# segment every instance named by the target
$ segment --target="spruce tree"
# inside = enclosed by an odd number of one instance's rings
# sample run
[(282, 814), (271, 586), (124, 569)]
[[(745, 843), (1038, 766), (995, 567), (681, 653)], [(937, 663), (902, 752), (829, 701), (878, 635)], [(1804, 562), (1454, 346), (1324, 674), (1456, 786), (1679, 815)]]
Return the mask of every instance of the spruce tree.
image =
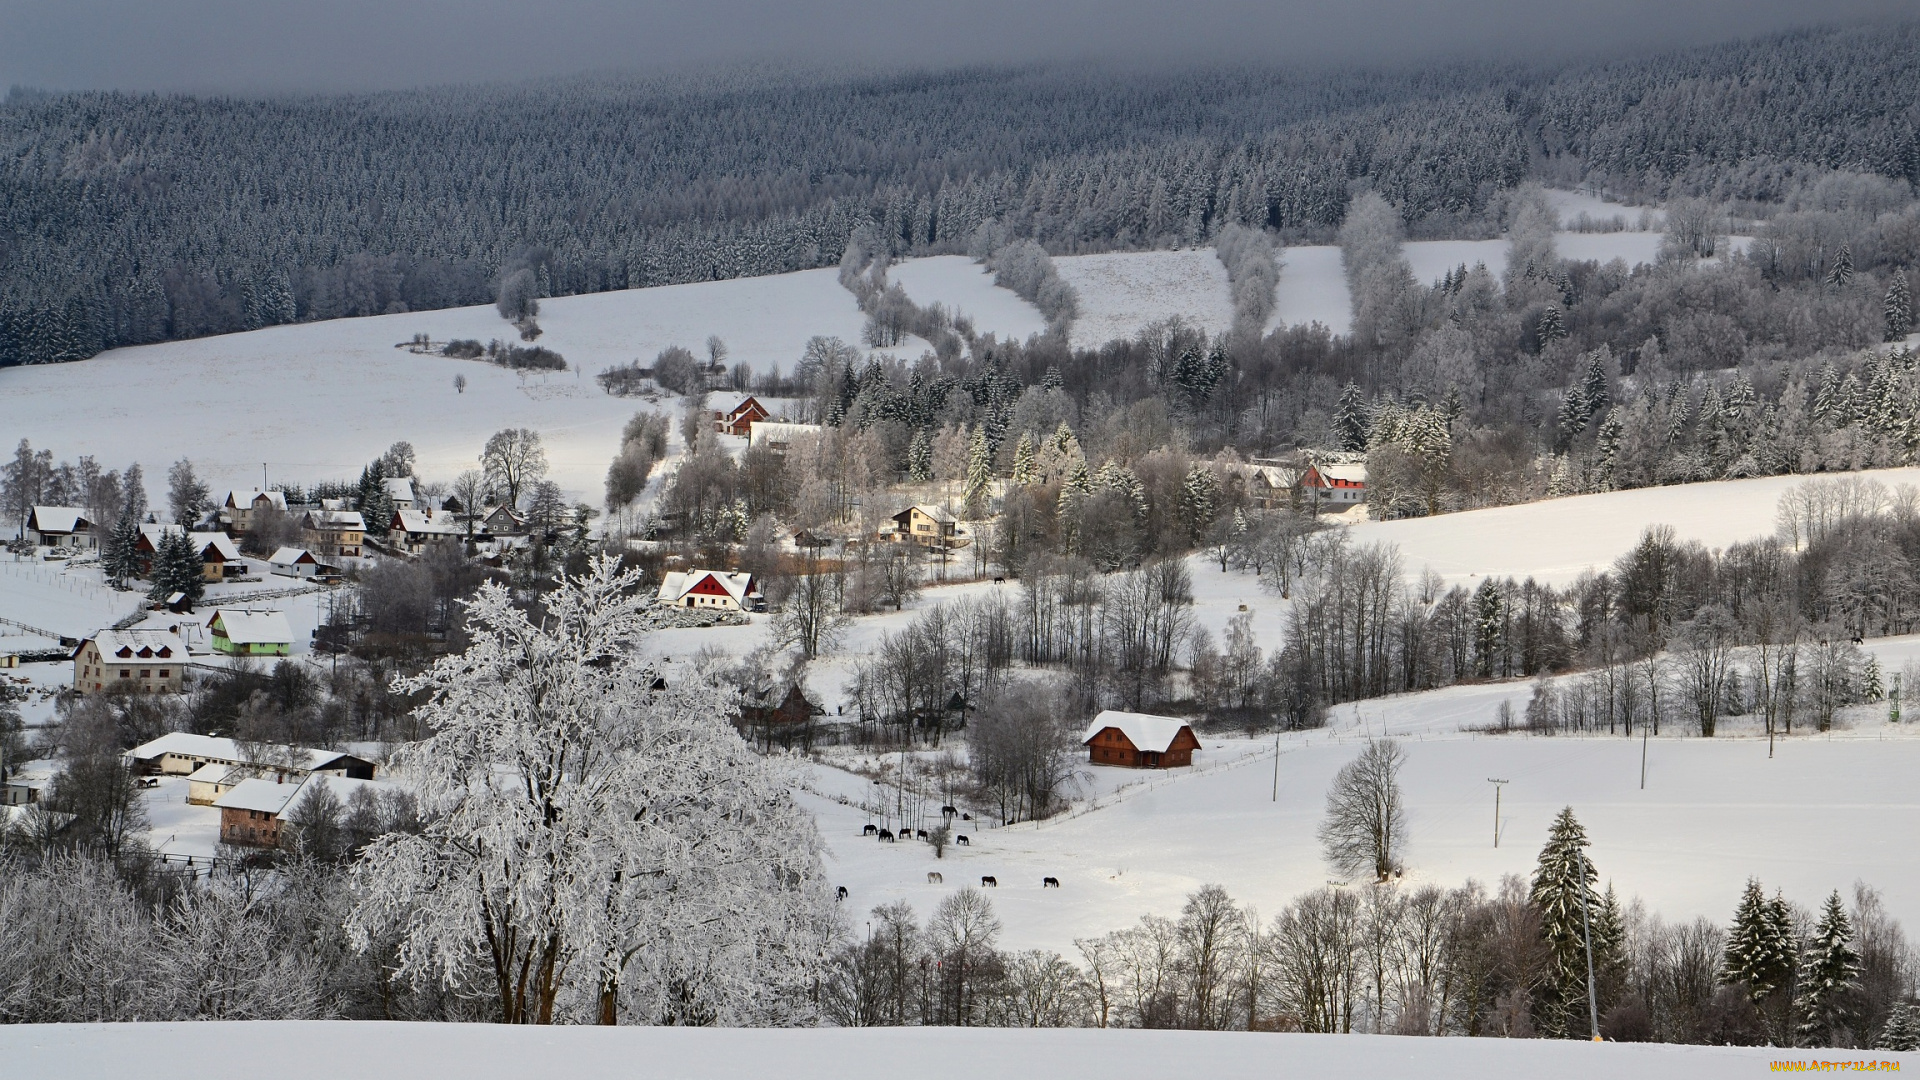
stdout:
[(933, 457), (930, 433), (925, 427), (916, 431), (908, 449), (908, 474), (911, 480), (922, 483), (934, 480)]
[(1191, 539), (1197, 544), (1205, 535), (1214, 518), (1218, 494), (1218, 485), (1212, 473), (1197, 463), (1190, 468), (1183, 484), (1180, 506), (1181, 518), (1186, 525)]
[(1726, 984), (1745, 984), (1749, 997), (1758, 1004), (1787, 988), (1793, 974), (1795, 954), (1784, 902), (1767, 900), (1757, 879), (1750, 879), (1735, 912), (1733, 924), (1727, 940), (1722, 978)]
[(1561, 311), (1556, 305), (1548, 305), (1540, 315), (1537, 334), (1539, 347), (1544, 348), (1554, 341), (1567, 337), (1568, 334)]
[(185, 604), (189, 609), (198, 604), (204, 595), (204, 582), (199, 554), (184, 530), (178, 531), (168, 530), (163, 534), (153, 561), (151, 598), (157, 602), (165, 602), (175, 593), (183, 594)]
[(983, 427), (975, 430), (970, 441), (965, 496), (967, 516), (971, 519), (978, 519), (984, 515), (987, 495), (992, 476), (992, 455), (986, 432)]
[(110, 584), (117, 588), (122, 587), (126, 581), (139, 577), (140, 567), (137, 548), (140, 534), (137, 522), (132, 515), (123, 511), (109, 533), (102, 559), (103, 572)]
[(1833, 288), (1843, 288), (1850, 284), (1855, 272), (1849, 244), (1843, 244), (1837, 253), (1825, 277), (1826, 284)]
[(1012, 468), (1011, 479), (1015, 485), (1024, 485), (1033, 483), (1036, 479), (1035, 470), (1035, 448), (1030, 434), (1023, 431), (1016, 443)]
[(1502, 635), (1503, 625), (1502, 597), (1491, 577), (1483, 578), (1474, 598), (1476, 626), (1475, 656), (1476, 672), (1480, 677), (1492, 677), (1495, 673), (1494, 661)]
[(1887, 1019), (1874, 1043), (1873, 1049), (1901, 1052), (1920, 1051), (1920, 1005), (1908, 1004), (1896, 1004), (1890, 1011)]
[(1908, 280), (1904, 271), (1896, 271), (1893, 276), (1885, 300), (1885, 341), (1892, 342), (1903, 340), (1913, 325), (1913, 302)]
[(1591, 863), (1582, 856), (1589, 840), (1570, 807), (1563, 808), (1550, 827), (1548, 841), (1541, 851), (1531, 886), (1531, 900), (1541, 919), (1541, 932), (1551, 954), (1551, 989), (1544, 1013), (1543, 1029), (1548, 1035), (1563, 1037), (1579, 1034), (1587, 1025), (1578, 1021), (1586, 1010), (1589, 926), (1593, 928), (1593, 958), (1596, 971), (1607, 952), (1597, 931), (1601, 928), (1602, 903), (1594, 887), (1597, 876)]
[(1802, 960), (1799, 984), (1801, 1014), (1800, 1035), (1821, 1045), (1834, 1046), (1845, 1040), (1856, 1011), (1860, 958), (1852, 944), (1853, 930), (1839, 893), (1834, 891), (1824, 906), (1817, 928)]
[(1367, 444), (1370, 425), (1366, 400), (1357, 384), (1349, 383), (1342, 391), (1334, 422), (1334, 433), (1343, 450), (1354, 451), (1364, 450)]

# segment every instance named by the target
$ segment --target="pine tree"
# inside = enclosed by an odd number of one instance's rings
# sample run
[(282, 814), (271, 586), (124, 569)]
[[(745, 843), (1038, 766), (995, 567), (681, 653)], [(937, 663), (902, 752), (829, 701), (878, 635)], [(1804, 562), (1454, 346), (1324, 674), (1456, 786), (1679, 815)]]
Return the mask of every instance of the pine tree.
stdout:
[[(1577, 1015), (1586, 1008), (1589, 930), (1601, 914), (1601, 901), (1594, 886), (1598, 875), (1583, 853), (1589, 842), (1570, 806), (1563, 809), (1550, 827), (1548, 841), (1541, 851), (1531, 886), (1531, 900), (1541, 919), (1541, 932), (1552, 956), (1550, 977), (1555, 995), (1546, 1011), (1544, 1029), (1550, 1035), (1567, 1037), (1587, 1026), (1576, 1022)], [(1593, 936), (1595, 970), (1606, 952), (1597, 934)]]
[(1218, 495), (1218, 484), (1210, 470), (1196, 464), (1189, 469), (1183, 484), (1180, 507), (1181, 519), (1186, 524), (1191, 540), (1197, 544), (1204, 537), (1214, 518)]
[(1837, 889), (1826, 902), (1816, 930), (1802, 961), (1799, 984), (1802, 1021), (1799, 1027), (1800, 1034), (1829, 1046), (1838, 1045), (1845, 1039), (1856, 1012), (1860, 959), (1852, 944), (1853, 929)]
[(984, 515), (987, 495), (992, 476), (992, 455), (986, 432), (983, 427), (975, 429), (970, 442), (965, 498), (968, 518), (977, 520)]
[(1608, 376), (1605, 363), (1610, 356), (1609, 350), (1603, 347), (1588, 354), (1588, 364), (1581, 385), (1584, 402), (1588, 413), (1588, 419), (1607, 410), (1611, 401), (1608, 386)]
[(102, 558), (102, 566), (108, 582), (117, 588), (123, 587), (125, 582), (138, 577), (140, 570), (137, 547), (140, 535), (138, 525), (132, 515), (123, 511), (108, 535), (107, 542)]
[(1544, 348), (1556, 340), (1565, 338), (1568, 334), (1561, 311), (1556, 305), (1548, 305), (1541, 313), (1538, 325), (1537, 335), (1539, 347)]
[(1035, 448), (1030, 434), (1023, 432), (1016, 443), (1012, 468), (1011, 479), (1015, 485), (1026, 485), (1035, 482)]
[(1817, 422), (1832, 421), (1838, 404), (1840, 388), (1840, 376), (1835, 366), (1828, 362), (1822, 369), (1819, 388), (1816, 393), (1812, 408), (1812, 417)]
[(1910, 1004), (1896, 1004), (1889, 1012), (1888, 1017), (1879, 1035), (1874, 1042), (1874, 1049), (1901, 1052), (1920, 1051), (1920, 1005)]
[(1503, 627), (1502, 598), (1491, 577), (1483, 579), (1474, 596), (1476, 627), (1475, 657), (1476, 673), (1482, 677), (1490, 677), (1495, 673), (1493, 663), (1499, 644)]
[(1854, 275), (1853, 261), (1849, 244), (1843, 244), (1837, 253), (1825, 277), (1825, 283), (1830, 287), (1838, 289), (1849, 285)]
[(1895, 271), (1885, 297), (1885, 341), (1892, 342), (1904, 340), (1913, 325), (1913, 302), (1908, 280), (1904, 271)]
[(1334, 422), (1334, 433), (1342, 448), (1349, 451), (1358, 451), (1366, 448), (1371, 425), (1366, 400), (1357, 384), (1349, 383), (1342, 391)]
[(1557, 440), (1558, 448), (1564, 450), (1579, 433), (1586, 427), (1588, 415), (1583, 393), (1578, 387), (1571, 387), (1563, 394), (1562, 401), (1556, 417)]
[(1727, 941), (1722, 979), (1726, 984), (1745, 984), (1750, 998), (1757, 1003), (1786, 988), (1793, 974), (1795, 951), (1783, 901), (1768, 901), (1757, 879), (1750, 879), (1738, 905)]
[(922, 483), (931, 482), (934, 478), (932, 442), (928, 429), (922, 428), (916, 431), (908, 449), (908, 473), (911, 480)]
[(176, 593), (184, 594), (184, 603), (189, 609), (198, 604), (204, 595), (204, 582), (199, 554), (184, 530), (169, 529), (164, 532), (153, 561), (151, 598), (157, 602), (165, 602)]

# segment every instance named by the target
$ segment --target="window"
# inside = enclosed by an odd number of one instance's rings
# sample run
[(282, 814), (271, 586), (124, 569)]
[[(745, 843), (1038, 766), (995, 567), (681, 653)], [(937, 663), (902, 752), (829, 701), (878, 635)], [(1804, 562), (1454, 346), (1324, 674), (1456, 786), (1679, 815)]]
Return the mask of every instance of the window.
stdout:
[(123, 679), (130, 678), (132, 674), (131, 669), (121, 669), (118, 676)]
[(159, 669), (158, 673), (160, 678), (165, 679), (170, 677), (170, 669)]
[(147, 679), (152, 677), (152, 669), (141, 669), (140, 676), (143, 679)]

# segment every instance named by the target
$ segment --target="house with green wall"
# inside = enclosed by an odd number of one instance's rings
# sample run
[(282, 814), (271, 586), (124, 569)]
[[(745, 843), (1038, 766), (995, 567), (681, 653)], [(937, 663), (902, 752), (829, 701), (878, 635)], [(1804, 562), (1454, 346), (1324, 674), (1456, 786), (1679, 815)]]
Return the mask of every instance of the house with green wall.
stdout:
[(229, 608), (216, 609), (208, 625), (212, 647), (216, 652), (236, 656), (288, 656), (294, 639), (285, 613), (279, 611)]

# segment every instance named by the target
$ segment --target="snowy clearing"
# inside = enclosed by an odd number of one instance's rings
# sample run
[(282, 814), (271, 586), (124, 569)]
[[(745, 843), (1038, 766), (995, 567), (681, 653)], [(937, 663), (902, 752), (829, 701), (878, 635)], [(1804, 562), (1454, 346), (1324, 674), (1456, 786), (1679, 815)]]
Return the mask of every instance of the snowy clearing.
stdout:
[(1350, 333), (1352, 320), (1351, 298), (1345, 277), (1342, 253), (1336, 245), (1287, 247), (1279, 253), (1282, 264), (1276, 304), (1269, 329), (1279, 325), (1302, 325), (1319, 322), (1337, 334)]
[(1233, 316), (1226, 271), (1212, 247), (1190, 249), (1061, 257), (1053, 260), (1061, 276), (1079, 292), (1081, 311), (1070, 336), (1074, 347), (1093, 348), (1115, 338), (1131, 338), (1144, 326), (1175, 316), (1214, 335), (1231, 327)]
[[(148, 1080), (198, 1080), (206, 1071), (205, 1055), (187, 1051), (212, 1043), (226, 1059), (271, 1062), (279, 1080), (334, 1077), (399, 1078), (458, 1076), (468, 1080), (515, 1080), (528, 1075), (564, 1074), (572, 1080), (650, 1076), (730, 1078), (776, 1075), (793, 1080), (845, 1080), (862, 1077), (977, 1078), (983, 1076), (1100, 1077), (1104, 1080), (1161, 1080), (1170, 1075), (1221, 1077), (1416, 1075), (1437, 1080), (1483, 1080), (1490, 1076), (1553, 1076), (1561, 1080), (1600, 1080), (1624, 1075), (1675, 1080), (1754, 1076), (1776, 1058), (1920, 1061), (1920, 1055), (1881, 1052), (1807, 1051), (1562, 1041), (1078, 1029), (892, 1028), (844, 1029), (716, 1029), (661, 1027), (520, 1027), (482, 1024), (284, 1021), (127, 1024), (23, 1025), (0, 1028), (0, 1057), (21, 1074), (46, 1077), (138, 1075)], [(335, 1046), (335, 1052), (289, 1052), (290, 1048)]]
[(950, 314), (968, 316), (981, 334), (992, 333), (1004, 340), (1020, 340), (1045, 331), (1047, 322), (1039, 310), (1012, 291), (996, 285), (992, 276), (983, 266), (964, 256), (940, 256), (905, 260), (888, 269), (889, 280), (899, 284), (916, 303), (926, 306), (936, 302), (945, 305)]

